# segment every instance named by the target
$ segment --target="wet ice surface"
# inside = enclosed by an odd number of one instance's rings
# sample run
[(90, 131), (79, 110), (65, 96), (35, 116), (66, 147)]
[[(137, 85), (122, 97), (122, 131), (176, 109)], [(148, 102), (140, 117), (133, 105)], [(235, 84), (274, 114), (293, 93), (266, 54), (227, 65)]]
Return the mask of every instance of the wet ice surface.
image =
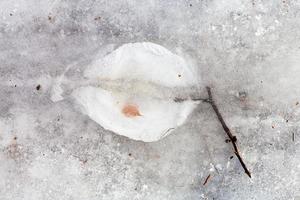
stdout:
[[(25, 1), (16, 0), (0, 2), (0, 132), (0, 200), (39, 199), (129, 199), (221, 199), (253, 199), (280, 200), (300, 198), (300, 37), (300, 4), (296, 1), (231, 1), (150, 1), (146, 3), (141, 1), (76, 1)], [(201, 77), (205, 85), (211, 85), (217, 103), (227, 123), (237, 137), (241, 153), (253, 176), (251, 180), (244, 174), (236, 158), (229, 159), (233, 154), (230, 144), (225, 143), (226, 137), (209, 104), (200, 104), (186, 123), (164, 139), (153, 144), (133, 141), (105, 130), (86, 116), (80, 113), (69, 97), (55, 103), (49, 99), (54, 82), (69, 66), (73, 67), (66, 75), (74, 82), (80, 80), (80, 75), (95, 56), (104, 55), (124, 43), (150, 41), (166, 47), (174, 53), (183, 54), (196, 62), (202, 72)], [(211, 177), (206, 185), (202, 185), (209, 173)], [(204, 89), (200, 96), (206, 96)]]

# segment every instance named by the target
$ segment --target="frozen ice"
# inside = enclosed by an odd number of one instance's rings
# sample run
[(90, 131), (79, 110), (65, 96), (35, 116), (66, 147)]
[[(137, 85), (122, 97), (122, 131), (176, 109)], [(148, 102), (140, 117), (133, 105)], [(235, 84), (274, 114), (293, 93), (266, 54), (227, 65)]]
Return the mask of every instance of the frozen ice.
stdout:
[[(188, 200), (192, 199), (239, 200), (299, 200), (300, 196), (300, 34), (300, 1), (240, 1), (152, 0), (148, 1), (132, 0), (54, 0), (13, 0), (7, 1), (1, 0), (0, 5), (0, 192), (0, 200), (48, 200), (53, 199), (110, 200), (115, 199), (130, 200), (135, 199), (150, 200), (157, 199)], [(70, 96), (73, 90), (87, 84), (81, 77), (87, 67), (97, 58), (104, 57), (125, 43), (150, 42), (163, 46), (196, 67), (194, 75), (200, 79), (202, 86), (210, 86), (217, 104), (226, 122), (238, 139), (239, 150), (253, 176), (250, 180), (244, 173), (230, 145), (225, 142), (226, 136), (209, 104), (200, 103), (184, 124), (159, 141), (149, 143), (135, 141), (106, 130), (87, 116), (82, 114)], [(204, 98), (208, 95), (202, 87), (197, 95)], [(202, 185), (209, 174), (211, 175), (206, 185)], [(53, 102), (51, 98), (56, 94), (58, 98)]]

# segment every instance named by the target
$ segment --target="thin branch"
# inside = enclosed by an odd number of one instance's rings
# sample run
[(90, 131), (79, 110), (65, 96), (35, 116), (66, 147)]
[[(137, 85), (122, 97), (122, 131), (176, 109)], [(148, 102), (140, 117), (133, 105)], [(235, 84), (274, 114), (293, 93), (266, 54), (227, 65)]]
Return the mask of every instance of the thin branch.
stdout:
[(295, 139), (295, 133), (293, 131), (292, 136), (292, 140), (294, 143)]
[(210, 103), (210, 104), (215, 112), (217, 116), (217, 117), (221, 124), (228, 137), (229, 137), (234, 149), (234, 152), (242, 166), (246, 174), (251, 178), (251, 174), (247, 167), (246, 166), (241, 156), (240, 155), (238, 148), (236, 144), (237, 140), (236, 136), (234, 136), (231, 132), (231, 131), (226, 124), (214, 100), (211, 92), (211, 88), (210, 87), (206, 87), (206, 89), (208, 93), (208, 99), (206, 102)]
[(210, 173), (206, 178), (203, 184), (203, 186), (205, 186), (210, 178), (211, 177)]
[(174, 97), (174, 102), (181, 102), (189, 100), (195, 101), (199, 101), (208, 102), (208, 99), (206, 98), (182, 98), (176, 97), (175, 99)]

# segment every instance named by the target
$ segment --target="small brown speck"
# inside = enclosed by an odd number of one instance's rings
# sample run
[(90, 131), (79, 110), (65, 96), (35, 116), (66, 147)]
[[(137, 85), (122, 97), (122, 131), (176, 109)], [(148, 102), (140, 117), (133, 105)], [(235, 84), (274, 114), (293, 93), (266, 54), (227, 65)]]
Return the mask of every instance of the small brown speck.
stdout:
[(287, 119), (286, 122), (287, 123), (290, 121)]
[(181, 74), (178, 74), (179, 79), (181, 76)]
[(40, 84), (36, 86), (36, 90), (40, 90), (41, 89), (41, 85)]
[(95, 21), (99, 21), (101, 19), (100, 15), (99, 17), (95, 17), (94, 19)]
[(17, 137), (16, 136), (12, 139), (17, 140)]
[(52, 16), (51, 12), (48, 16), (48, 19), (50, 23), (54, 23), (55, 21), (55, 16)]
[(232, 140), (229, 139), (226, 139), (225, 142), (228, 143)]
[(297, 101), (295, 105), (299, 105), (299, 101), (298, 103)]
[(81, 161), (83, 162), (81, 163), (86, 164), (88, 160), (86, 159), (85, 159)]
[(272, 126), (273, 130), (275, 127), (273, 124)]
[(128, 156), (132, 156), (131, 152), (130, 154), (129, 152)]

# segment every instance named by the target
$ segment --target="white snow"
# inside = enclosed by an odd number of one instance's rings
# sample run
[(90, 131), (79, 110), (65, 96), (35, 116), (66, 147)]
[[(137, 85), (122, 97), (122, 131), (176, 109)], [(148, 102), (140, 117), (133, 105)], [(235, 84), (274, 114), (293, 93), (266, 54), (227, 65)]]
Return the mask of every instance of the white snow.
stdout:
[[(197, 80), (192, 71), (192, 66), (187, 65), (184, 59), (172, 53), (163, 47), (152, 43), (132, 43), (123, 45), (108, 55), (103, 58), (98, 58), (92, 65), (88, 67), (84, 74), (92, 82), (99, 81), (98, 87), (87, 86), (78, 88), (73, 94), (74, 98), (83, 106), (83, 112), (106, 129), (135, 140), (141, 140), (147, 142), (156, 141), (168, 135), (185, 121), (197, 104), (190, 100), (182, 102), (175, 102), (173, 98), (168, 98), (164, 96), (164, 92), (159, 88), (164, 86), (172, 88), (179, 87), (184, 90), (192, 86), (196, 87)], [(129, 116), (122, 110), (128, 106), (135, 106), (138, 111), (137, 116)]]

